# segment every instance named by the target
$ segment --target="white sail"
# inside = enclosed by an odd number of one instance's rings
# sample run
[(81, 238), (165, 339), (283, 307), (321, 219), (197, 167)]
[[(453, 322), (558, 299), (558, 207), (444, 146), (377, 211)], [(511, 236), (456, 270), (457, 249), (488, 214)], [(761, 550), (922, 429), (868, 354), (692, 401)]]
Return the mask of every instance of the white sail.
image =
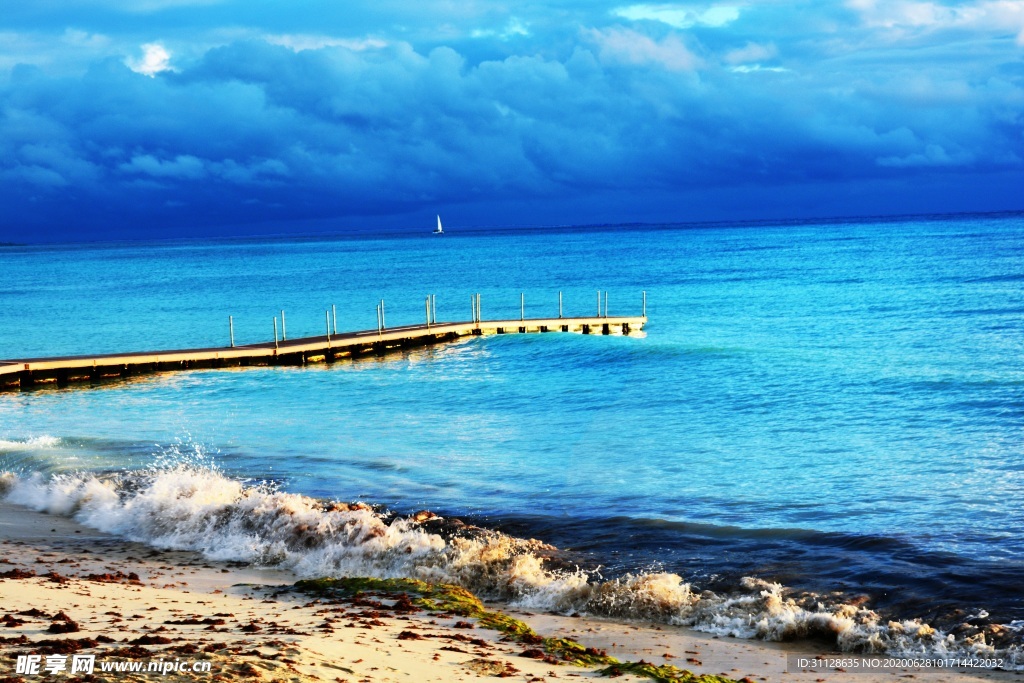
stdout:
[(437, 226), (434, 232), (436, 234), (443, 234), (443, 230), (441, 220), (438, 214), (437, 219)]

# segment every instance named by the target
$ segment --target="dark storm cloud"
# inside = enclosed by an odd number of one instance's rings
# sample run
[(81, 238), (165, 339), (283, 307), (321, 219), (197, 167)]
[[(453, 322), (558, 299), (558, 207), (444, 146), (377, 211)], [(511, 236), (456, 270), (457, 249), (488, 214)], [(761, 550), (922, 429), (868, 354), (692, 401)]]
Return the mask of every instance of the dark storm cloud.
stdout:
[(948, 5), (905, 3), (607, 4), (383, 4), (186, 2), (174, 0), (79, 2), (63, 3), (63, 22), (42, 2), (19, 5), (0, 29), (0, 237), (23, 239), (198, 233), (320, 220), (329, 225), (408, 222), (408, 214), (464, 206), (466, 215), (494, 223), (689, 218), (825, 213), (1014, 208), (1024, 171), (1024, 3), (1007, 0)]

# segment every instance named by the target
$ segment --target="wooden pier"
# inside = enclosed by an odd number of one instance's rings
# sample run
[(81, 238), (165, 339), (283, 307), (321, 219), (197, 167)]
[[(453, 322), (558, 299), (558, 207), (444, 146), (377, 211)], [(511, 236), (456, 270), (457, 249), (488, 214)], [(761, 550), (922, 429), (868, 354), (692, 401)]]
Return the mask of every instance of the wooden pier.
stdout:
[(563, 332), (603, 335), (625, 335), (642, 330), (647, 321), (647, 316), (605, 316), (590, 317), (490, 320), (424, 324), (318, 336), (227, 347), (96, 355), (0, 360), (0, 391), (26, 389), (41, 386), (89, 385), (142, 374), (205, 368), (284, 365), (298, 366), (366, 355), (382, 354), (398, 350), (453, 341), (463, 337), (479, 335)]

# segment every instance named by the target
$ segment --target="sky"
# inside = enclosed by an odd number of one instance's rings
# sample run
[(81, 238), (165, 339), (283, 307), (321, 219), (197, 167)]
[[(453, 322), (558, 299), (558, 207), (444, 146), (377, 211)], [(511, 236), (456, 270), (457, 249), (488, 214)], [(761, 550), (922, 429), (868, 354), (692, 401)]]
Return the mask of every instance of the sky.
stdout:
[(447, 228), (796, 218), (1024, 210), (1024, 0), (921, 1), (917, 0), (763, 0), (655, 4), (591, 0), (44, 0), (17, 0), (0, 10), (0, 241), (33, 242), (393, 229), (430, 231), (439, 212)]

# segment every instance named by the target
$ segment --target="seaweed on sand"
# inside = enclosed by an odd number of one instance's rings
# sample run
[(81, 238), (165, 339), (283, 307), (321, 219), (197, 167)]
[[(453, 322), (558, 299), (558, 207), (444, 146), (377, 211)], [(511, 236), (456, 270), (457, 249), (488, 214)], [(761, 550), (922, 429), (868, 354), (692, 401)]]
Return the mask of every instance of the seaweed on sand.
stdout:
[(548, 655), (567, 664), (590, 667), (604, 666), (599, 671), (602, 675), (613, 677), (625, 674), (647, 677), (659, 683), (731, 683), (731, 679), (712, 675), (699, 675), (667, 665), (659, 667), (645, 662), (621, 662), (606, 653), (565, 638), (546, 638), (539, 635), (527, 624), (502, 613), (486, 609), (480, 599), (464, 588), (447, 584), (433, 584), (413, 579), (380, 579), (365, 577), (325, 578), (299, 581), (294, 586), (296, 590), (309, 595), (327, 598), (353, 598), (365, 593), (391, 596), (396, 598), (405, 594), (414, 605), (428, 611), (439, 612), (476, 619), (480, 626), (501, 632), (510, 640), (527, 645), (540, 647)]

